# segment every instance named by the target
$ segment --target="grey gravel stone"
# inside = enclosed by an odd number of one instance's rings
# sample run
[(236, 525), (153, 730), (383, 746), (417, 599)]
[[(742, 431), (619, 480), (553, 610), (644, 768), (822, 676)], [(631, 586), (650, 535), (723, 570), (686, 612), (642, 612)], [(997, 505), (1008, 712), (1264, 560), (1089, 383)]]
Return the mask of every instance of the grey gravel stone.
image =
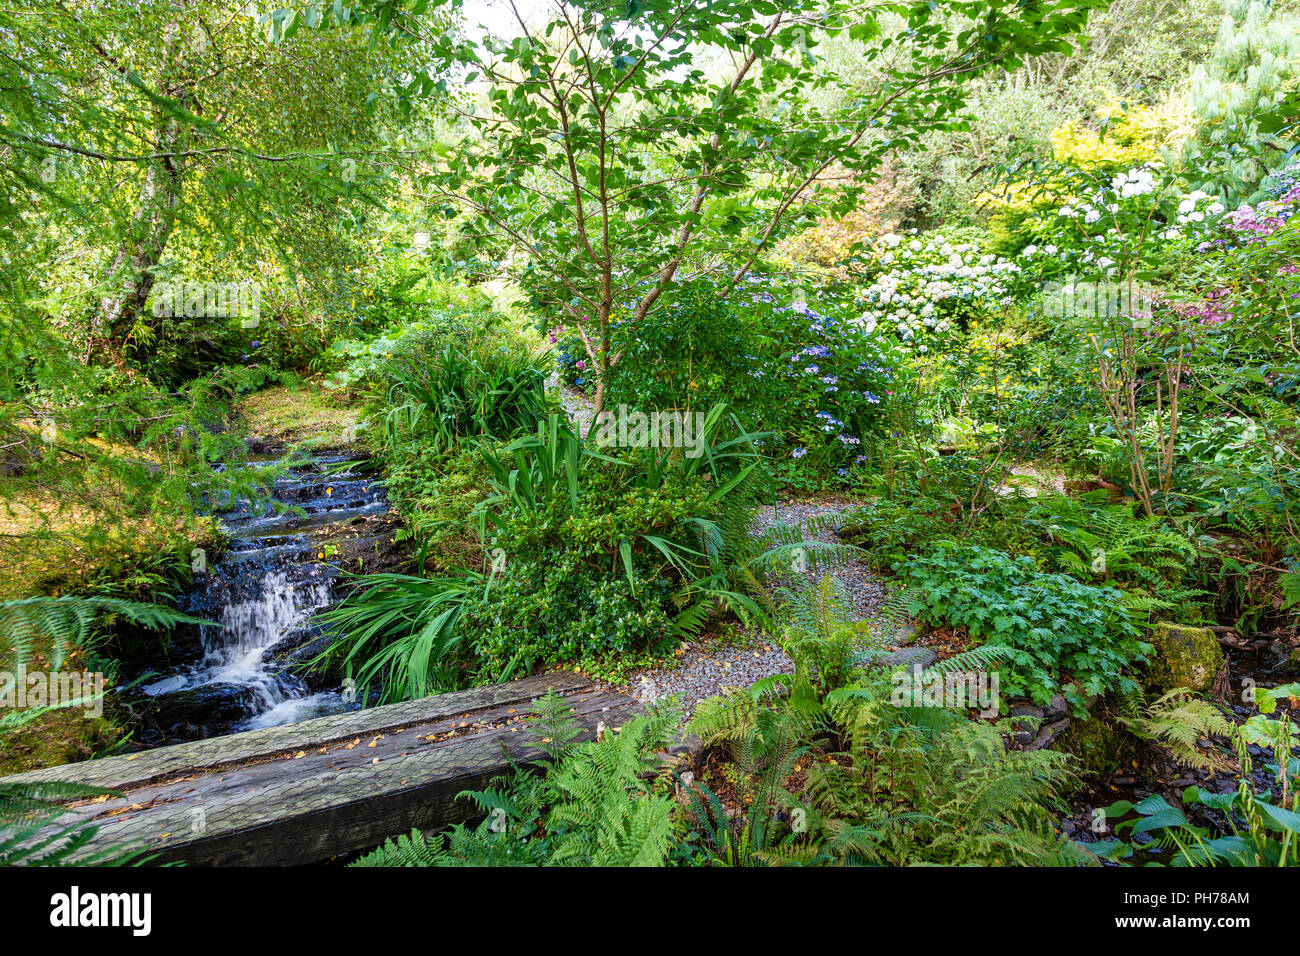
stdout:
[(911, 669), (918, 665), (923, 669), (933, 664), (937, 658), (937, 654), (929, 648), (923, 647), (906, 647), (896, 651), (883, 660), (887, 666), (904, 666)]

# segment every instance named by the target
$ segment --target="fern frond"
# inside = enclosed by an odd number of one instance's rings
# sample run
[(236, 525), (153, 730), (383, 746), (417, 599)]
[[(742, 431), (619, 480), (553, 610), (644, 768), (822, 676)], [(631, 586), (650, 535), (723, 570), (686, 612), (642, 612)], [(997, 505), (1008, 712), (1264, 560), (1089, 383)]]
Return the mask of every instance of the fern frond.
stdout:
[(15, 665), (24, 664), (37, 648), (50, 659), (52, 669), (58, 669), (71, 650), (87, 644), (97, 626), (119, 617), (151, 630), (166, 630), (181, 624), (199, 624), (208, 623), (165, 606), (106, 597), (61, 596), (57, 597), (34, 597), (16, 600), (0, 601), (0, 633), (14, 650)]

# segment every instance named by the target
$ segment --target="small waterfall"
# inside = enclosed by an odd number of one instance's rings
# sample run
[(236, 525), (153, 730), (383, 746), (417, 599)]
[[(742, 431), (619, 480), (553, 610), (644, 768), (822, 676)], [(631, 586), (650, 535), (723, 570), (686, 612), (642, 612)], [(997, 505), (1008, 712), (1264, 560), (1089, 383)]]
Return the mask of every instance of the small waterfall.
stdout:
[(322, 559), (324, 545), (318, 539), (327, 529), (388, 510), (381, 490), (351, 473), (325, 474), (325, 468), (343, 459), (323, 456), (293, 470), (276, 484), (274, 498), (303, 509), (303, 515), (277, 514), (273, 508), (255, 511), (245, 505), (222, 517), (231, 535), (231, 549), (221, 560), (196, 577), (195, 586), (183, 605), (190, 613), (217, 623), (199, 628), (201, 655), (143, 687), (152, 715), (151, 723), (168, 738), (204, 736), (285, 724), (354, 707), (339, 688), (313, 689), (284, 661), (282, 652), (304, 645), (316, 636), (311, 627), (312, 615), (332, 604), (336, 568)]

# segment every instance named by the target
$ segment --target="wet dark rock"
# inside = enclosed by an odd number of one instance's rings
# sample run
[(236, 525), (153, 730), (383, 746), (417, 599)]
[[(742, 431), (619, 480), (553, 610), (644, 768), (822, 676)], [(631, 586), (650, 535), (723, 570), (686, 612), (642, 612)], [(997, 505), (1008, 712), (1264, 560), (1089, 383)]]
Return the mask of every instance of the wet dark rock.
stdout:
[(692, 734), (683, 734), (679, 739), (668, 747), (668, 753), (677, 757), (685, 756), (696, 757), (705, 750), (703, 742), (698, 736)]
[(290, 635), (267, 651), (266, 658), (287, 672), (298, 676), (313, 692), (337, 687), (341, 680), (341, 674), (336, 664), (324, 667), (309, 665), (313, 659), (328, 648), (335, 638), (328, 634), (311, 631), (305, 633), (300, 631)]
[(1033, 740), (1025, 749), (1030, 750), (1039, 750), (1051, 745), (1061, 733), (1068, 729), (1071, 723), (1070, 719), (1067, 717), (1060, 720), (1041, 726)]
[(197, 658), (203, 653), (198, 627), (194, 625), (180, 625), (166, 635), (136, 625), (119, 618), (113, 625), (107, 641), (111, 656), (120, 663), (121, 673), (130, 674), (170, 671), (177, 663)]
[(256, 691), (250, 686), (224, 683), (212, 683), (144, 699), (142, 703), (142, 717), (155, 728), (186, 739), (198, 739), (202, 734), (196, 729), (203, 725), (235, 723), (249, 716), (256, 706)]
[(1043, 720), (1045, 713), (1043, 709), (1031, 704), (1025, 703), (1020, 703), (1010, 706), (1010, 714), (1015, 717), (1032, 717), (1039, 721)]

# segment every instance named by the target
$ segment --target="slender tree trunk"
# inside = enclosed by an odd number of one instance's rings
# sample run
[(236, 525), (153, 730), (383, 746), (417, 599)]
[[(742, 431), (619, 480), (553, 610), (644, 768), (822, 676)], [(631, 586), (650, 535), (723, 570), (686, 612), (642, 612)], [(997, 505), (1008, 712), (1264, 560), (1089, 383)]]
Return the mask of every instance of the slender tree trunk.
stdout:
[[(146, 171), (131, 229), (106, 271), (106, 278), (119, 284), (117, 291), (101, 299), (96, 327), (109, 356), (115, 364), (123, 364), (122, 351), (137, 320), (143, 311), (155, 280), (154, 269), (161, 259), (174, 226), (180, 202), (184, 170), (183, 160), (171, 157), (151, 161)], [(160, 151), (174, 151), (179, 137), (176, 121), (170, 120), (159, 138)]]
[[(143, 312), (155, 280), (155, 269), (161, 259), (174, 228), (181, 201), (186, 162), (181, 155), (188, 141), (188, 132), (176, 118), (167, 116), (163, 107), (155, 106), (155, 153), (160, 154), (148, 160), (134, 216), (117, 252), (104, 273), (105, 282), (114, 290), (102, 298), (93, 317), (88, 344), (91, 358), (96, 351), (120, 368), (126, 368), (124, 349), (135, 324)], [(184, 73), (180, 59), (182, 47), (173, 35), (167, 39), (158, 87), (163, 96), (173, 99), (186, 109), (194, 110), (193, 99), (186, 82), (180, 78)]]

